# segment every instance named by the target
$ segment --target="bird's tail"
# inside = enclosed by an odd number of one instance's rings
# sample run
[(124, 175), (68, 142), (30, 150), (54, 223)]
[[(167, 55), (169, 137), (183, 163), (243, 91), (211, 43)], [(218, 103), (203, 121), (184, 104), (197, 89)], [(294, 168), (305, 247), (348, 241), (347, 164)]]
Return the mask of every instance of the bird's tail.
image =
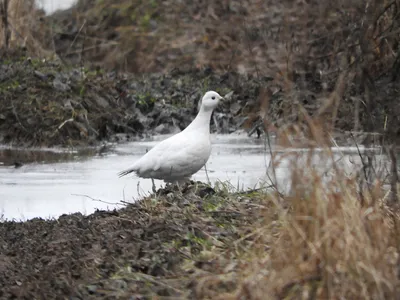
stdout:
[(121, 177), (122, 177), (129, 174), (136, 171), (134, 170), (136, 169), (130, 168), (125, 170), (124, 170), (118, 173), (118, 176)]

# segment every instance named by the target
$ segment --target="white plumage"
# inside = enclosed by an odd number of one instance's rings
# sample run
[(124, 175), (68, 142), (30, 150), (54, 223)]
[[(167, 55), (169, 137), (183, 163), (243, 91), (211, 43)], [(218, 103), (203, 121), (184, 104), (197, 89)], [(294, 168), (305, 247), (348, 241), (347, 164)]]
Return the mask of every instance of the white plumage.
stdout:
[(217, 92), (209, 91), (202, 98), (200, 109), (196, 117), (189, 126), (179, 133), (159, 143), (131, 166), (118, 174), (120, 177), (133, 172), (138, 176), (144, 178), (150, 178), (162, 180), (169, 183), (182, 181), (188, 179), (205, 165), (209, 158), (211, 152), (210, 129), (210, 121), (212, 113), (214, 109), (222, 98)]

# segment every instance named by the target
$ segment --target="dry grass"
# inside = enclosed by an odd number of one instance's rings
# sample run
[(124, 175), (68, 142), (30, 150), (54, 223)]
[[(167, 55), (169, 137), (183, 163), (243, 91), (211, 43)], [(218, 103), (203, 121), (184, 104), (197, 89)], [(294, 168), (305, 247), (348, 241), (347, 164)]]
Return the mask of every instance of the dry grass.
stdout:
[[(109, 63), (134, 72), (148, 72), (161, 71), (175, 67), (209, 66), (222, 71), (237, 71), (260, 75), (266, 75), (296, 82), (297, 78), (327, 80), (337, 76), (340, 69), (340, 61), (343, 56), (356, 68), (367, 67), (366, 71), (381, 72), (391, 68), (396, 58), (398, 38), (397, 2), (372, 0), (368, 2), (358, 0), (333, 2), (327, 1), (244, 1), (231, 0), (219, 2), (201, 2), (185, 5), (178, 1), (101, 1), (79, 0), (76, 8), (63, 15), (59, 13), (47, 19), (57, 28), (53, 34), (62, 34), (68, 45), (63, 49), (58, 49), (59, 53), (68, 56), (73, 51), (82, 51), (86, 58)], [(9, 22), (23, 38), (29, 37), (42, 20), (43, 12), (33, 11), (33, 1), (9, 0)], [(37, 38), (38, 42), (47, 44), (49, 40)], [(48, 48), (53, 49), (51, 43)]]
[(271, 97), (270, 110), (266, 116), (269, 125), (273, 119), (275, 127), (282, 127), (300, 125), (301, 131), (307, 131), (309, 121), (304, 119), (303, 108), (320, 126), (320, 130), (331, 135), (335, 129), (350, 131), (361, 131), (388, 134), (393, 138), (398, 134), (398, 117), (391, 112), (400, 110), (394, 87), (398, 72), (398, 13), (397, 1), (359, 1), (298, 1), (292, 6), (285, 2), (272, 6), (279, 18), (268, 18), (262, 26), (253, 22), (252, 29), (257, 28), (255, 37), (244, 40), (253, 54), (249, 59), (259, 78), (264, 75), (271, 76), (273, 80), (266, 85), (277, 94), (282, 91), (284, 95), (282, 100), (278, 97)]
[[(397, 12), (399, 8), (397, 2), (373, 0), (368, 2), (358, 0), (333, 2), (327, 1), (242, 1), (202, 2), (184, 5), (179, 1), (101, 1), (79, 0), (75, 9), (64, 15), (58, 14), (49, 18), (44, 18), (43, 12), (34, 9), (34, 0), (8, 0), (8, 21), (11, 41), (18, 45), (27, 44), (33, 52), (35, 47), (54, 50), (53, 41), (66, 47), (57, 49), (58, 53), (65, 56), (78, 51), (89, 60), (98, 61), (134, 72), (155, 72), (177, 67), (210, 66), (219, 71), (236, 71), (253, 74), (271, 76), (283, 86), (299, 83), (300, 78), (307, 88), (314, 84), (323, 89), (343, 71), (342, 58), (349, 63), (345, 68), (359, 81), (369, 80), (362, 76), (372, 77), (392, 71), (395, 77), (397, 69), (398, 22)], [(62, 34), (67, 44), (49, 39), (49, 34), (57, 39), (56, 34)], [(49, 23), (56, 29), (53, 33), (49, 31)], [(4, 45), (4, 35), (0, 43)]]
[[(340, 161), (335, 160), (329, 146), (318, 155), (326, 168), (316, 169), (311, 158), (317, 155), (312, 149), (308, 154), (294, 156), (287, 171), (291, 176), (288, 190), (282, 193), (278, 191), (265, 194), (260, 206), (262, 213), (259, 222), (252, 230), (243, 232), (242, 238), (235, 242), (235, 249), (225, 250), (220, 254), (221, 274), (204, 276), (198, 285), (197, 295), (202, 299), (395, 299), (400, 291), (399, 268), (400, 233), (399, 231), (398, 198), (395, 205), (389, 205), (393, 188), (398, 190), (398, 183), (392, 186), (392, 192), (388, 188), (387, 174), (388, 166), (379, 162), (376, 157), (372, 156), (372, 163), (364, 168), (352, 167), (346, 170)], [(227, 284), (237, 286), (233, 291), (224, 292), (221, 287)], [(391, 177), (398, 178), (396, 165), (392, 165)], [(366, 176), (365, 168), (373, 168), (372, 176)], [(276, 156), (275, 167), (282, 162), (282, 157)]]
[[(334, 141), (332, 137), (340, 100), (344, 94), (344, 87), (349, 78), (349, 72), (342, 72), (335, 86), (327, 95), (318, 112), (311, 117), (302, 103), (296, 103), (296, 122), (277, 131), (277, 137), (285, 147), (310, 146), (308, 154), (295, 155), (291, 154), (272, 155), (274, 167), (291, 160), (287, 171), (292, 176), (286, 185), (282, 182), (275, 182), (275, 192), (265, 194), (259, 208), (264, 208), (260, 223), (235, 243), (235, 259), (226, 259), (227, 251), (221, 254), (222, 276), (209, 275), (199, 286), (198, 296), (208, 299), (396, 299), (400, 289), (399, 264), (400, 258), (399, 205), (398, 193), (399, 187), (397, 164), (394, 149), (390, 148), (383, 164), (375, 154), (360, 154), (362, 164), (346, 167), (342, 160), (335, 158), (330, 147)], [(261, 117), (265, 119), (265, 112), (270, 104), (273, 93), (260, 92)], [(233, 281), (237, 288), (231, 293), (214, 292), (226, 281), (229, 285)], [(323, 164), (322, 170), (315, 167), (315, 147), (319, 147), (319, 163)], [(268, 172), (274, 181), (274, 168)], [(271, 126), (265, 122), (264, 127)]]
[[(261, 299), (263, 294), (276, 295), (280, 298), (299, 298), (338, 299), (342, 298), (385, 299), (392, 298), (397, 292), (399, 282), (397, 276), (398, 238), (390, 227), (378, 201), (374, 202), (370, 197), (367, 205), (361, 206), (355, 182), (351, 180), (343, 180), (343, 175), (340, 174), (326, 185), (322, 185), (320, 176), (313, 175), (311, 181), (304, 180), (306, 174), (295, 174), (294, 179), (295, 190), (293, 195), (285, 200), (290, 201), (290, 212), (283, 211), (279, 212), (279, 237), (270, 245), (271, 249), (269, 254), (254, 253), (257, 257), (243, 274), (246, 278), (239, 289), (239, 294), (246, 293), (247, 285), (254, 285), (252, 299)], [(255, 284), (264, 280), (264, 284)], [(380, 186), (374, 186), (379, 191)]]
[[(36, 8), (35, 0), (9, 0), (1, 2), (2, 12), (1, 10), (2, 21), (0, 24), (0, 45), (12, 48), (26, 48), (31, 55), (41, 57), (51, 55), (55, 53), (45, 44), (49, 42), (49, 37), (50, 29), (45, 22), (44, 17), (44, 12)], [(6, 18), (4, 16), (4, 11), (7, 11)]]

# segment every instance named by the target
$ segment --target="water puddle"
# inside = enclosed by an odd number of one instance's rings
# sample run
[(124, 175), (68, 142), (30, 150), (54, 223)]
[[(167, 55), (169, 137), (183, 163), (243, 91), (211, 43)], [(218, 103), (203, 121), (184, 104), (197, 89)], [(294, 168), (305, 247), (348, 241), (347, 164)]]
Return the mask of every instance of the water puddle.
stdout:
[[(121, 206), (120, 201), (132, 202), (148, 194), (152, 189), (151, 179), (140, 179), (133, 176), (118, 178), (117, 173), (131, 164), (145, 153), (149, 149), (166, 136), (161, 136), (150, 140), (118, 145), (110, 150), (99, 153), (94, 150), (88, 150), (76, 152), (52, 151), (33, 151), (0, 149), (0, 214), (7, 219), (29, 219), (35, 217), (57, 217), (62, 214), (80, 212), (87, 214), (99, 209), (112, 209)], [(270, 168), (267, 172), (270, 161), (270, 151), (266, 146), (264, 141), (252, 139), (245, 136), (219, 135), (213, 137), (213, 150), (207, 166), (193, 176), (194, 180), (213, 183), (229, 181), (233, 189), (247, 189), (256, 187), (262, 184), (269, 184)], [(281, 162), (274, 172), (278, 181), (284, 186), (288, 181), (291, 163), (300, 159), (299, 153), (306, 153), (309, 149), (280, 149), (274, 146), (274, 155), (281, 156)], [(359, 148), (334, 148), (334, 159), (343, 164), (350, 172), (354, 169), (356, 164), (360, 165), (361, 161), (357, 153)], [(330, 169), (325, 158), (313, 158), (313, 164)], [(163, 182), (155, 181), (157, 187), (161, 187)]]

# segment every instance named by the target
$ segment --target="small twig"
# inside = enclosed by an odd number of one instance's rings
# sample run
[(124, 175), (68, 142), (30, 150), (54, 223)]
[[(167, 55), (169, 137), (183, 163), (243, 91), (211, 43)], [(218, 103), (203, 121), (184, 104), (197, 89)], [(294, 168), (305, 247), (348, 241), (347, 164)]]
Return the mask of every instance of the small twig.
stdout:
[(257, 129), (263, 125), (263, 120), (260, 119), (250, 130), (248, 133), (248, 137), (250, 137), (254, 134), (253, 133), (257, 131)]
[(75, 119), (71, 118), (66, 120), (58, 126), (57, 131), (61, 129), (66, 123), (73, 122), (74, 120)]
[(7, 0), (2, 0), (2, 1), (0, 4), (0, 11), (2, 22), (4, 34), (5, 46), (7, 50), (9, 46), (10, 33), (9, 29), (8, 14), (8, 7), (9, 1)]
[(208, 173), (207, 165), (206, 164), (204, 165), (207, 181), (208, 185), (211, 185), (211, 183)]
[(153, 178), (151, 178), (152, 184), (152, 190), (155, 195), (157, 191), (155, 183)]
[(265, 187), (259, 188), (254, 188), (246, 191), (242, 191), (234, 193), (232, 194), (235, 195), (248, 195), (255, 192), (258, 192), (269, 189), (270, 188), (275, 188), (275, 185), (272, 184)]
[(86, 20), (84, 20), (84, 21), (74, 38), (68, 49), (66, 53), (66, 57), (70, 52), (70, 51), (76, 40), (79, 36), (82, 30), (86, 24)]
[(219, 215), (223, 216), (222, 215), (226, 217), (228, 216), (233, 218), (234, 217), (239, 217), (243, 215), (242, 213), (233, 211), (219, 210), (218, 211), (214, 211), (208, 212), (212, 215)]
[(215, 112), (213, 115), (213, 120), (216, 127), (217, 134), (218, 133), (220, 133), (221, 132), (221, 128), (220, 128)]
[[(365, 163), (363, 155), (362, 155), (357, 143), (353, 134), (351, 132), (351, 136), (356, 146), (359, 157), (361, 158), (361, 162), (363, 166), (362, 168), (364, 176), (364, 177), (367, 187), (368, 192), (372, 199), (370, 199), (374, 202), (375, 198), (373, 193), (372, 192), (371, 184), (369, 180), (368, 170), (369, 170), (373, 169), (372, 162), (372, 161), (368, 155), (368, 164)], [(359, 194), (361, 198), (361, 205), (365, 205), (365, 198), (362, 191), (362, 182), (360, 179), (360, 189)]]
[(178, 293), (183, 293), (183, 290), (174, 287), (170, 285), (169, 285), (161, 280), (159, 279), (161, 278), (153, 277), (153, 276), (138, 272), (131, 274), (137, 278), (136, 280), (140, 280), (141, 281), (146, 280), (156, 285), (157, 286), (163, 286), (164, 288), (168, 288), (173, 290)]
[(81, 196), (91, 199), (93, 201), (95, 201), (107, 204), (114, 205), (119, 205), (126, 206), (126, 204), (122, 203), (123, 202), (119, 203), (115, 203), (109, 202), (99, 199), (94, 198), (90, 196), (83, 194), (70, 194), (73, 196)]
[[(273, 187), (280, 196), (283, 197), (283, 193), (280, 192), (278, 187), (277, 185), (277, 181), (276, 170), (274, 164), (275, 160), (275, 156), (272, 150), (271, 142), (269, 132), (270, 131), (266, 130), (265, 133), (266, 138), (269, 149), (270, 159), (271, 157), (269, 165), (267, 169), (267, 175), (271, 183), (271, 185), (269, 186)], [(268, 169), (270, 165), (271, 166), (273, 175), (273, 181), (272, 179), (268, 173)]]
[(399, 181), (397, 166), (397, 160), (394, 149), (393, 145), (389, 150), (389, 154), (391, 162), (390, 182), (390, 186), (391, 194), (390, 201), (392, 205), (395, 204), (399, 203), (399, 201), (397, 189), (397, 184)]
[(25, 132), (30, 132), (27, 129), (22, 123), (18, 115), (13, 101), (11, 101), (12, 111), (15, 117), (19, 124)]
[(117, 122), (115, 122), (114, 125), (122, 127), (122, 128), (126, 129), (131, 132), (135, 134), (137, 133), (137, 131), (130, 127), (121, 123)]
[(321, 60), (322, 59), (327, 58), (338, 55), (339, 54), (349, 50), (349, 49), (358, 47), (361, 44), (359, 43), (355, 43), (347, 46), (343, 49), (339, 49), (334, 52), (326, 53), (328, 54), (320, 55), (316, 56), (312, 55), (307, 56), (307, 59), (317, 60)]
[(126, 205), (130, 205), (134, 203), (126, 201), (124, 200), (122, 200), (119, 202)]
[[(85, 34), (84, 34), (81, 48), (81, 52), (79, 56), (80, 56), (80, 73), (83, 79), (84, 65), (84, 58), (83, 54), (85, 49), (86, 33), (86, 27), (85, 29)], [(84, 24), (86, 21), (85, 19), (85, 21)], [(84, 23), (82, 26), (83, 27)]]
[(378, 21), (385, 13), (391, 6), (396, 4), (396, 1), (392, 1), (392, 2), (386, 5), (382, 11), (382, 12), (379, 13), (375, 19), (375, 21), (371, 24), (376, 24)]
[(361, 160), (363, 167), (365, 181), (366, 181), (368, 185), (368, 183), (367, 166), (364, 161), (364, 157), (363, 157), (361, 152), (355, 139), (354, 135), (351, 132), (350, 134), (356, 146), (357, 152), (359, 156), (361, 159)]
[(284, 286), (279, 294), (279, 299), (284, 299), (290, 291), (293, 288), (297, 285), (303, 285), (308, 282), (316, 281), (320, 281), (322, 280), (322, 276), (320, 275), (311, 275), (298, 279), (300, 280), (295, 280), (290, 282)]

